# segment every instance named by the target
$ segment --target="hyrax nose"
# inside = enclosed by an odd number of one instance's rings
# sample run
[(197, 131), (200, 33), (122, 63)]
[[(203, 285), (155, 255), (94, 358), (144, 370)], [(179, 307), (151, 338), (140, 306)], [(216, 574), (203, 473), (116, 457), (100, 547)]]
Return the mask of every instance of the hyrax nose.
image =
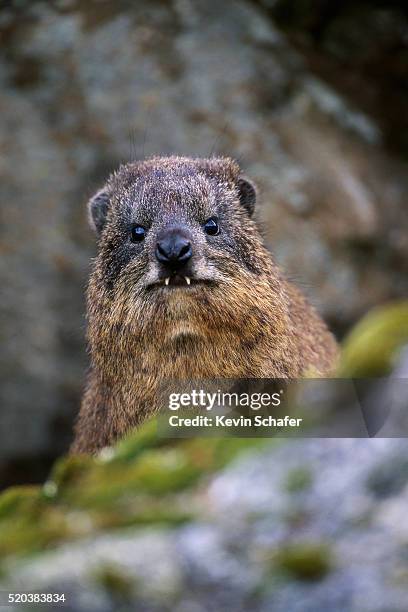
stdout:
[(157, 259), (160, 263), (173, 270), (177, 270), (186, 264), (192, 256), (191, 241), (179, 231), (171, 231), (157, 241), (155, 254)]

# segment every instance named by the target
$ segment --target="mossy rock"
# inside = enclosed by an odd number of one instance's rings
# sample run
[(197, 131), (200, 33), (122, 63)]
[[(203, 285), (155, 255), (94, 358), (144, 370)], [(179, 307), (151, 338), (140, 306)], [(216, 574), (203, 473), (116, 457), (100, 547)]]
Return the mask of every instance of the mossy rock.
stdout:
[(122, 498), (127, 499), (132, 495), (149, 495), (157, 498), (181, 492), (194, 486), (201, 478), (222, 467), (240, 452), (253, 446), (251, 442), (235, 439), (191, 439), (172, 447), (163, 447), (141, 451), (138, 457), (131, 462), (128, 456), (123, 463), (115, 455), (112, 460), (101, 464), (96, 462), (90, 470), (79, 471), (77, 480), (68, 482), (58, 495), (67, 503), (72, 503), (83, 508), (103, 508), (119, 502)]
[(189, 460), (200, 468), (203, 474), (212, 472), (220, 469), (225, 466), (236, 457), (241, 454), (258, 448), (262, 448), (266, 444), (271, 444), (271, 440), (263, 438), (241, 438), (234, 437), (230, 438), (194, 438), (184, 441), (183, 449), (189, 455)]
[(192, 486), (202, 474), (201, 468), (189, 460), (189, 455), (181, 448), (173, 448), (154, 451), (146, 452), (135, 465), (131, 477), (135, 479), (135, 483), (139, 490), (142, 490), (153, 495), (162, 495), (173, 492), (180, 491)]
[(0, 521), (13, 515), (24, 513), (31, 514), (42, 500), (40, 490), (38, 486), (15, 486), (6, 490), (0, 497)]
[(53, 482), (56, 486), (57, 490), (61, 488), (68, 487), (79, 480), (94, 467), (95, 463), (94, 458), (87, 456), (80, 455), (76, 456), (71, 456), (63, 457), (57, 460), (51, 472), (49, 482)]
[(43, 549), (53, 543), (68, 536), (69, 532), (63, 511), (49, 502), (40, 487), (33, 487), (13, 487), (0, 496), (0, 556), (31, 552)]
[(149, 495), (158, 497), (181, 491), (193, 485), (201, 474), (200, 470), (189, 461), (187, 456), (182, 450), (169, 448), (158, 451), (152, 450), (146, 451), (135, 461), (122, 463), (115, 461), (103, 464), (95, 462), (91, 470), (81, 473), (77, 480), (71, 483), (59, 492), (60, 499), (65, 502), (83, 508), (103, 509), (119, 503), (121, 499), (128, 499), (132, 496)]
[(157, 423), (156, 418), (151, 418), (140, 427), (136, 433), (132, 432), (120, 441), (118, 442), (113, 451), (111, 460), (121, 462), (132, 461), (146, 450), (162, 446), (165, 446), (169, 444), (168, 440), (159, 438), (157, 434)]
[(308, 543), (290, 544), (280, 549), (275, 555), (273, 564), (274, 568), (280, 570), (296, 579), (306, 581), (315, 581), (320, 580), (331, 571), (333, 565), (330, 550), (327, 544), (310, 542), (312, 543)]
[(386, 376), (392, 369), (403, 346), (408, 344), (408, 301), (401, 301), (377, 308), (366, 315), (353, 329), (344, 341), (343, 346), (339, 375), (346, 377), (369, 377)]
[(0, 494), (0, 553), (3, 557), (35, 553), (62, 542), (105, 530), (156, 525), (172, 528), (192, 520), (199, 512), (192, 489), (197, 487), (202, 479), (221, 468), (240, 453), (266, 443), (261, 439), (195, 438), (175, 441), (157, 437), (154, 419), (137, 431), (131, 434), (117, 445), (97, 457), (68, 456), (58, 459), (45, 486), (15, 487)]
[(170, 500), (166, 499), (157, 504), (136, 500), (133, 508), (128, 508), (125, 512), (118, 509), (114, 511), (101, 512), (95, 513), (94, 525), (100, 530), (129, 527), (135, 527), (154, 526), (170, 528), (177, 527), (192, 521), (195, 517), (194, 512), (182, 508), (172, 499)]

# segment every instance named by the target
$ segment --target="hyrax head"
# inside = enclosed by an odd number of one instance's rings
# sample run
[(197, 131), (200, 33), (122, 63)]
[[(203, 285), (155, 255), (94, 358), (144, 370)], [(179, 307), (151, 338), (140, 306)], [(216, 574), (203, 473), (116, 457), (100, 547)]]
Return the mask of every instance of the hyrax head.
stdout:
[(176, 157), (160, 158), (126, 164), (110, 177), (106, 185), (89, 202), (90, 223), (99, 236), (99, 252), (97, 260), (97, 271), (104, 290), (119, 299), (141, 300), (151, 304), (156, 299), (162, 304), (169, 299), (208, 295), (215, 289), (234, 282), (238, 277), (255, 276), (261, 274), (263, 258), (259, 258), (262, 242), (252, 216), (256, 196), (254, 186), (242, 176), (238, 164), (229, 158), (196, 159)]

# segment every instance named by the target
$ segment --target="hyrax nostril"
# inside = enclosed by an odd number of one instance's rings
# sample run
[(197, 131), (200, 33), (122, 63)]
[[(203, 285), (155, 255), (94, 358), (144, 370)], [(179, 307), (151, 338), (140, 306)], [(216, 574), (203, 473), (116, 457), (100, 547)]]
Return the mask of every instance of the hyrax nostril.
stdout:
[(190, 258), (192, 253), (190, 242), (188, 242), (182, 246), (180, 250), (178, 255), (178, 259), (183, 261)]

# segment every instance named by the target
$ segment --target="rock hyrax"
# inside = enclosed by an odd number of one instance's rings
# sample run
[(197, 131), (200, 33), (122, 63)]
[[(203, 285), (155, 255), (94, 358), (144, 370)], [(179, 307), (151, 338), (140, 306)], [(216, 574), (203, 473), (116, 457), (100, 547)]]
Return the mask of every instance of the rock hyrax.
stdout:
[(324, 323), (297, 288), (285, 279), (266, 248), (253, 217), (256, 192), (251, 182), (243, 176), (237, 163), (229, 158), (194, 159), (179, 157), (157, 157), (121, 166), (89, 203), (89, 218), (99, 240), (98, 254), (94, 262), (87, 295), (88, 315), (88, 337), (92, 364), (77, 424), (73, 452), (93, 453), (114, 441), (142, 422), (155, 408), (155, 391), (165, 378), (187, 379), (224, 378), (276, 378), (299, 377), (309, 372), (324, 376), (330, 372), (336, 357), (336, 342)]

